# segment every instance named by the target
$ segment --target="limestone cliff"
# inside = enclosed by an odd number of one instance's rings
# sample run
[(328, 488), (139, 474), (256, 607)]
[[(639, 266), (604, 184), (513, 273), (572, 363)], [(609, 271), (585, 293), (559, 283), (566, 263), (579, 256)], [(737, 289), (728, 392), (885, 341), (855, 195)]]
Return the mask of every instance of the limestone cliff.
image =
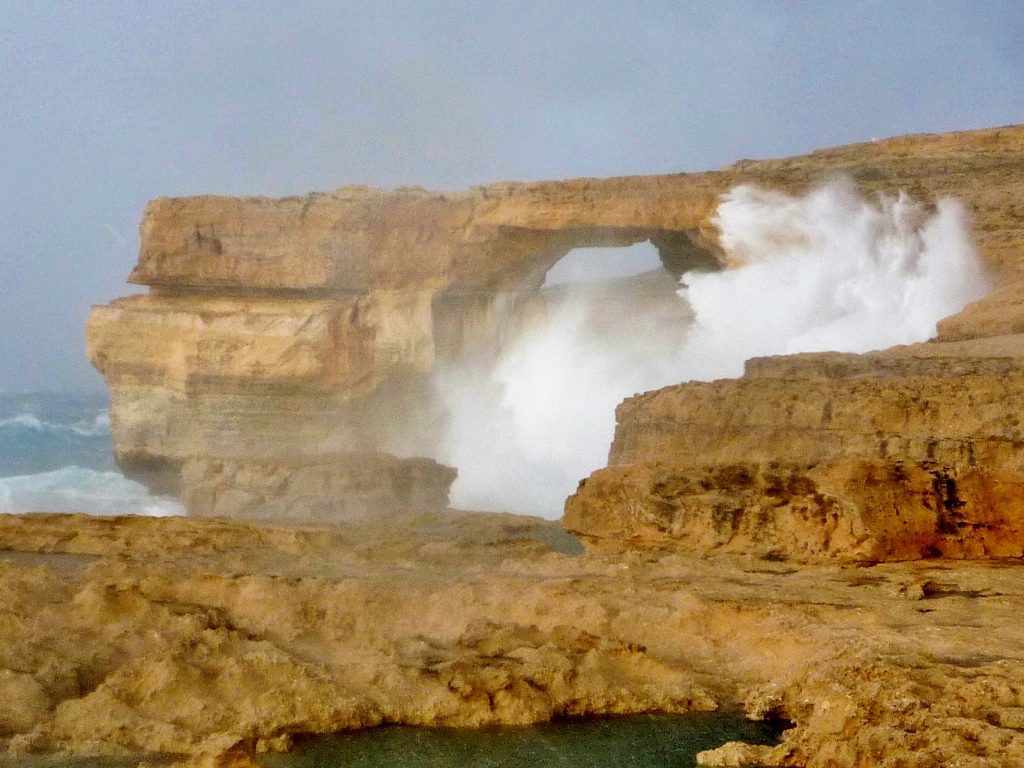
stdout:
[[(1019, 557), (1024, 554), (1024, 436), (1015, 404), (1020, 399), (1024, 358), (1024, 306), (1022, 302), (1024, 157), (1021, 128), (922, 139), (910, 137), (889, 142), (895, 167), (931, 167), (946, 190), (966, 201), (974, 213), (978, 244), (998, 279), (993, 293), (939, 324), (939, 336), (929, 342), (863, 355), (816, 354), (752, 360), (739, 380), (686, 383), (634, 397), (620, 405), (608, 467), (585, 479), (566, 505), (565, 525), (597, 549), (670, 548), (699, 552), (730, 550), (804, 561), (831, 558), (869, 561), (931, 557)], [(1003, 158), (986, 171), (970, 156), (984, 144)], [(906, 184), (916, 194), (935, 190), (926, 180)], [(850, 158), (858, 147), (836, 151)], [(968, 151), (963, 139), (981, 142)], [(980, 179), (971, 178), (968, 168), (978, 168)], [(932, 165), (945, 153), (949, 164)]]
[(565, 524), (598, 546), (670, 546), (699, 551), (721, 548), (796, 559), (831, 557), (866, 560), (1024, 555), (1024, 438), (1014, 404), (1024, 391), (1024, 338), (1002, 339), (1014, 357), (971, 356), (940, 342), (866, 356), (823, 354), (752, 360), (743, 379), (684, 384), (635, 397), (621, 404), (609, 468), (594, 473), (567, 502)]
[[(141, 255), (130, 281), (151, 287), (148, 294), (119, 299), (93, 310), (87, 329), (89, 356), (108, 381), (116, 455), (124, 470), (155, 485), (176, 489), (184, 463), (193, 460), (268, 462), (399, 450), (397, 432), (428, 434), (436, 425), (425, 391), (427, 377), (438, 361), (491, 352), (522, 317), (548, 268), (575, 247), (653, 242), (669, 272), (726, 266), (711, 219), (722, 193), (741, 181), (797, 192), (834, 171), (850, 174), (865, 192), (905, 190), (924, 200), (951, 193), (963, 199), (972, 214), (979, 248), (1000, 282), (993, 296), (942, 324), (943, 338), (960, 341), (1024, 331), (1018, 296), (1024, 283), (1024, 126), (963, 133), (906, 137), (828, 150), (790, 159), (741, 162), (715, 173), (492, 185), (456, 195), (410, 189), (385, 192), (359, 187), (287, 199), (201, 197), (152, 201), (143, 217)], [(580, 497), (572, 508), (573, 527), (597, 537), (607, 515), (588, 512)], [(1012, 439), (1012, 434), (944, 430), (936, 436)], [(812, 462), (782, 440), (777, 455), (792, 454), (792, 472)], [(639, 449), (628, 455), (615, 448), (612, 461), (654, 461)], [(738, 402), (765, 378), (734, 385)], [(915, 381), (945, 375), (935, 359)], [(901, 373), (873, 376), (879, 389)], [(835, 440), (857, 442), (836, 423)], [(620, 443), (631, 440), (627, 408)], [(738, 463), (761, 461), (736, 452)], [(979, 346), (966, 357), (987, 358)], [(687, 457), (666, 457), (680, 467)], [(770, 385), (785, 388), (779, 376)]]
[(457, 471), (426, 458), (401, 459), (385, 454), (360, 453), (342, 454), (295, 459), (280, 458), (268, 461), (192, 458), (184, 464), (181, 474), (182, 499), (190, 514), (276, 521), (311, 520), (328, 523), (346, 520), (356, 520), (394, 510), (442, 508), (447, 505), (449, 490)]

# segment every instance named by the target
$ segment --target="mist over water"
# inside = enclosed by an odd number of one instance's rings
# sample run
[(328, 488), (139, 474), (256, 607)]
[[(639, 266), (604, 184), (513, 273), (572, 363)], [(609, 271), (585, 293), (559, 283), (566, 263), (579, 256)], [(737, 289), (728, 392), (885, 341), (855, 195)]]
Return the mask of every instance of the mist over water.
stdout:
[(715, 217), (729, 268), (719, 272), (686, 273), (680, 285), (658, 292), (654, 273), (627, 282), (574, 283), (543, 294), (521, 330), (490, 367), (464, 365), (439, 372), (435, 389), (450, 418), (437, 458), (460, 469), (452, 494), (452, 506), (557, 517), (580, 479), (605, 464), (614, 429), (614, 407), (627, 396), (679, 382), (739, 376), (749, 357), (817, 351), (859, 352), (926, 340), (935, 334), (936, 322), (986, 294), (990, 284), (973, 246), (965, 210), (956, 200), (942, 199), (931, 209), (903, 194), (871, 200), (861, 197), (851, 180), (837, 179), (798, 197), (743, 184), (724, 195)]

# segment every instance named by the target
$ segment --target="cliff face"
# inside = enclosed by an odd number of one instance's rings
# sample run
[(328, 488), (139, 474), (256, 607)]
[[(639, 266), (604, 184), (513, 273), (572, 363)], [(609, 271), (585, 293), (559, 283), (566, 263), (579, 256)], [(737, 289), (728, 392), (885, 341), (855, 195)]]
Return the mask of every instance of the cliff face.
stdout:
[(489, 351), (543, 281), (546, 270), (575, 245), (631, 243), (654, 237), (677, 270), (712, 257), (696, 246), (720, 185), (703, 178), (681, 199), (662, 191), (646, 197), (643, 180), (625, 180), (621, 199), (608, 187), (602, 208), (589, 205), (590, 182), (549, 185), (566, 202), (550, 201), (547, 186), (487, 188), (452, 197), (411, 190), (388, 193), (357, 188), (287, 200), (204, 198), (153, 201), (143, 218), (141, 259), (130, 280), (151, 286), (150, 294), (120, 299), (93, 310), (87, 329), (89, 357), (106, 378), (111, 391), (111, 418), (117, 459), (126, 472), (164, 490), (178, 488), (181, 467), (192, 458), (243, 460), (312, 459), (326, 454), (379, 452), (395, 445), (396, 431), (428, 434), (434, 425), (424, 388), (436, 360)]
[[(495, 185), (447, 196), (418, 190), (378, 191), (359, 187), (283, 200), (207, 197), (154, 200), (145, 211), (139, 262), (130, 280), (150, 287), (149, 294), (120, 299), (94, 309), (87, 328), (89, 356), (108, 381), (116, 455), (127, 472), (158, 486), (179, 487), (182, 466), (192, 460), (273, 462), (395, 450), (395, 427), (426, 435), (436, 425), (425, 390), (428, 375), (439, 361), (492, 352), (509, 328), (520, 322), (548, 269), (573, 247), (653, 242), (669, 272), (724, 266), (712, 218), (722, 192), (744, 181), (797, 193), (830, 172), (848, 172), (865, 192), (905, 190), (922, 200), (950, 194), (960, 197), (973, 215), (979, 249), (1000, 280), (993, 296), (942, 324), (942, 338), (963, 341), (1024, 331), (1018, 298), (1024, 266), (1024, 126), (963, 133), (901, 138), (829, 150), (784, 160), (742, 162), (716, 173)], [(685, 433), (652, 429), (638, 402), (623, 409), (612, 462), (633, 465), (656, 461), (691, 467), (693, 456), (675, 448), (693, 441)], [(733, 385), (699, 385), (696, 390), (722, 414), (744, 406), (762, 385), (800, 394), (806, 378), (821, 380), (814, 363), (795, 376), (752, 377)], [(802, 455), (799, 426), (766, 424), (751, 421), (746, 440), (784, 432), (769, 453), (795, 467), (832, 459)], [(594, 480), (571, 507), (572, 527), (597, 539), (621, 536), (606, 529)], [(866, 443), (836, 421), (836, 444), (864, 442), (859, 451), (874, 456)], [(944, 375), (935, 359), (930, 370), (909, 377), (907, 387)], [(1011, 432), (988, 433), (952, 430), (955, 437), (1014, 439)], [(878, 392), (904, 374), (892, 369), (874, 377)], [(720, 460), (749, 464), (766, 460), (737, 450)], [(864, 391), (862, 412), (874, 413), (876, 394)], [(975, 346), (957, 357), (983, 360), (989, 353)], [(830, 398), (824, 382), (814, 409)], [(947, 397), (937, 387), (920, 397)], [(726, 419), (732, 432), (747, 428)]]
[[(591, 475), (567, 503), (565, 524), (600, 546), (669, 546), (701, 551), (719, 548), (796, 559), (838, 558), (872, 560), (929, 557), (1021, 556), (1024, 552), (1024, 442), (1015, 403), (1024, 391), (1023, 358), (955, 355), (948, 345), (937, 342), (888, 353), (862, 356), (827, 354), (753, 360), (742, 379), (680, 385), (632, 398), (621, 404), (609, 468)], [(1002, 339), (1023, 353), (1021, 339)]]
[[(1018, 557), (1024, 554), (1024, 473), (1024, 436), (1015, 404), (1021, 395), (1024, 348), (1024, 306), (1022, 302), (1024, 158), (1019, 127), (1005, 131), (890, 141), (892, 167), (930, 169), (934, 177), (904, 178), (906, 188), (917, 195), (935, 191), (934, 183), (965, 201), (973, 212), (979, 250), (992, 267), (998, 284), (992, 294), (939, 323), (937, 339), (864, 355), (814, 354), (750, 360), (741, 379), (686, 383), (629, 398), (617, 409), (617, 428), (607, 467), (585, 479), (566, 505), (565, 525), (597, 549), (668, 548), (699, 552), (729, 550), (789, 559), (885, 560), (930, 557)], [(835, 151), (851, 158), (857, 147)]]

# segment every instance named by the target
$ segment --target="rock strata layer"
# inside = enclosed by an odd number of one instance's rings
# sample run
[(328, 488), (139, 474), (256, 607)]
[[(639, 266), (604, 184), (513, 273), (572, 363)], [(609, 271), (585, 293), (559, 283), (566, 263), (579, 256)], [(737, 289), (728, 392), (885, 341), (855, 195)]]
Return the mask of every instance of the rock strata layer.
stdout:
[[(1022, 299), (1024, 166), (1020, 127), (1002, 133), (967, 134), (992, 148), (1005, 140), (1003, 160), (990, 173), (978, 168), (985, 183), (957, 171), (952, 178), (923, 178), (907, 187), (915, 194), (937, 182), (971, 206), (981, 252), (992, 266), (997, 285), (989, 296), (939, 323), (937, 337), (929, 342), (863, 355), (814, 354), (749, 360), (743, 377), (737, 380), (685, 383), (630, 398), (620, 405), (608, 466), (585, 479), (565, 506), (565, 524), (595, 549), (668, 548), (692, 552), (737, 551), (793, 560), (837, 559), (871, 561), (933, 557), (1020, 557), (1024, 552), (1024, 439), (1017, 407), (1024, 381), (1024, 303)], [(927, 169), (943, 151), (962, 160), (973, 152), (959, 142), (965, 135), (951, 135), (938, 143), (913, 138), (893, 141), (895, 167)]]
[(325, 523), (358, 519), (399, 509), (442, 509), (447, 503), (450, 487), (456, 476), (455, 470), (428, 459), (399, 459), (387, 454), (341, 454), (303, 459), (267, 461), (193, 458), (185, 463), (182, 470), (182, 500), (191, 515), (286, 521), (315, 521)]
[(952, 350), (938, 342), (871, 355), (818, 354), (751, 360), (743, 379), (679, 385), (628, 399), (619, 408), (609, 467), (588, 477), (566, 504), (565, 525), (597, 548), (670, 547), (699, 552), (722, 549), (793, 559), (839, 558), (870, 561), (930, 557), (1020, 557), (1024, 552), (1024, 432), (1015, 405), (1024, 389), (1024, 336), (999, 340), (1009, 356), (995, 357), (963, 344)]
[[(745, 161), (713, 173), (492, 185), (453, 195), (406, 189), (387, 192), (357, 187), (287, 199), (204, 197), (154, 200), (143, 215), (141, 255), (130, 281), (149, 286), (149, 294), (119, 299), (93, 310), (87, 330), (89, 356), (110, 385), (112, 428), (117, 459), (127, 473), (163, 490), (175, 490), (196, 475), (181, 472), (189, 461), (276, 461), (387, 452), (409, 455), (428, 452), (441, 415), (433, 410), (428, 377), (440, 363), (491, 354), (512, 329), (525, 321), (547, 270), (573, 247), (653, 242), (668, 272), (727, 267), (713, 219), (722, 192), (747, 181), (797, 193), (832, 173), (848, 173), (865, 193), (905, 191), (925, 201), (952, 194), (963, 200), (973, 218), (978, 246), (999, 282), (993, 295), (940, 325), (940, 338), (953, 342), (1020, 333), (1024, 328), (1019, 298), (1024, 280), (1024, 126), (953, 134), (911, 136), (827, 150), (783, 160)], [(831, 497), (840, 476), (897, 470), (848, 467), (806, 480)], [(607, 514), (586, 512), (580, 500), (573, 508), (577, 529), (597, 537)], [(757, 482), (775, 483), (739, 451), (734, 463), (745, 464), (756, 479), (742, 494), (758, 496)], [(785, 472), (806, 474), (809, 456), (786, 460)], [(915, 465), (921, 483), (932, 469)], [(805, 546), (791, 542), (781, 549), (796, 552)], [(780, 441), (778, 454), (797, 454)], [(1003, 465), (989, 467), (1002, 482)], [(808, 550), (830, 550), (819, 541)], [(744, 397), (742, 386), (726, 396)], [(761, 435), (773, 441), (769, 424)]]

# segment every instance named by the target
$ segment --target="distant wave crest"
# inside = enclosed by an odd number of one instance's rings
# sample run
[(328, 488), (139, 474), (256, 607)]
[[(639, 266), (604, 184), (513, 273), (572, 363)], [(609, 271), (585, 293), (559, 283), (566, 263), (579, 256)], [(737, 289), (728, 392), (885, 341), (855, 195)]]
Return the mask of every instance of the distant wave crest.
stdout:
[(87, 438), (105, 436), (110, 433), (110, 419), (108, 411), (102, 411), (91, 421), (82, 421), (71, 424), (60, 424), (42, 420), (30, 413), (22, 413), (0, 420), (0, 430), (13, 431), (30, 431), (38, 433), (75, 435)]

